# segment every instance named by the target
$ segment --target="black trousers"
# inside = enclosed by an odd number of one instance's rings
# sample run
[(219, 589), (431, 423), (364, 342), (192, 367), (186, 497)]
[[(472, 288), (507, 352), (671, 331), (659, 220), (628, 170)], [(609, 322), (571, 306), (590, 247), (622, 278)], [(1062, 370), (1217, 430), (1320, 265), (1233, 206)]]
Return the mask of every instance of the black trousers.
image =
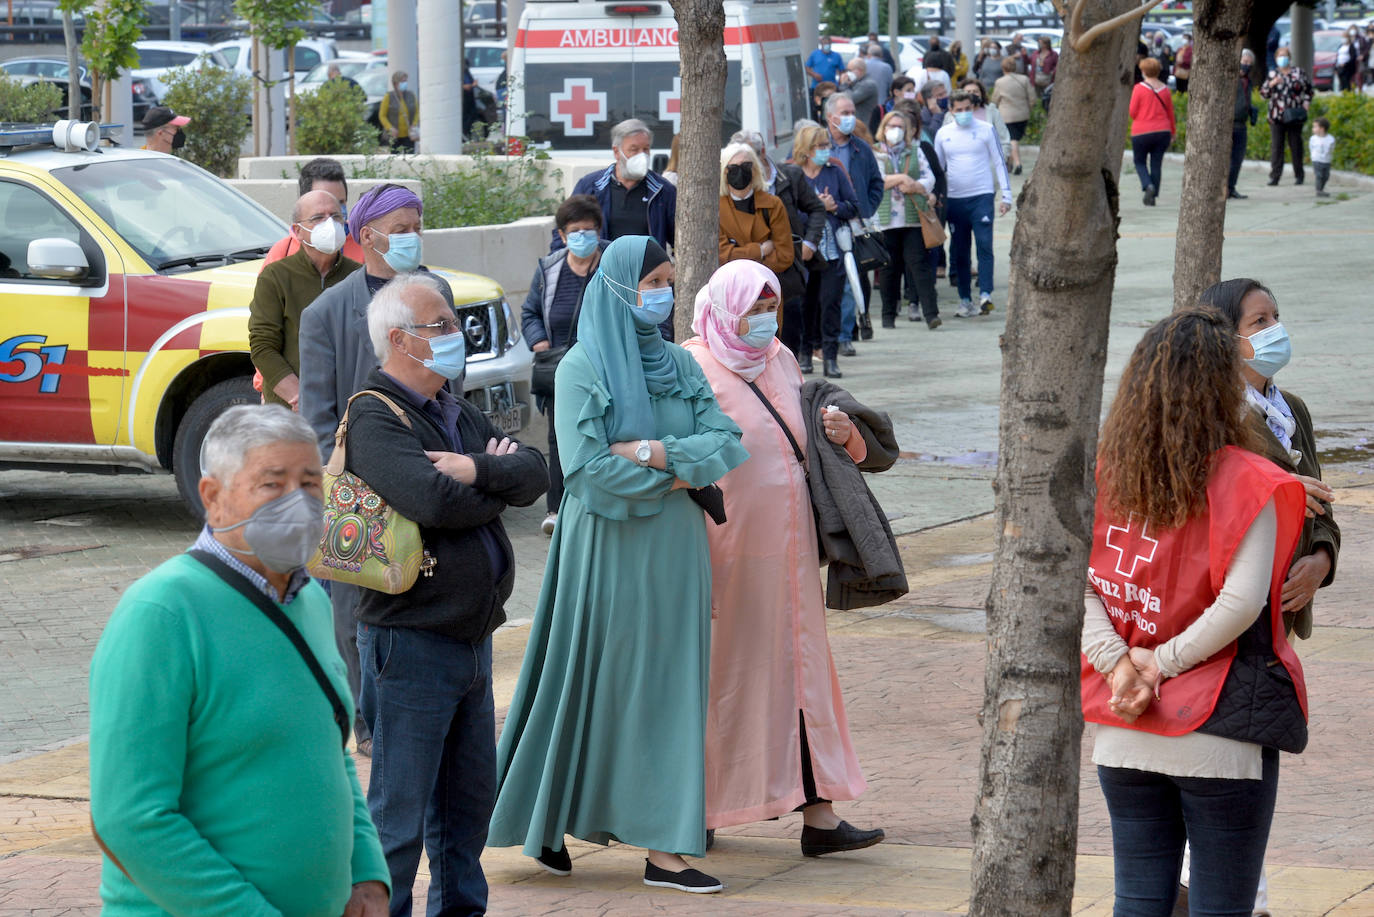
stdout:
[(1232, 144), (1230, 166), (1228, 176), (1228, 192), (1236, 190), (1239, 175), (1248, 142), (1248, 130), (1246, 122), (1233, 123)]
[(836, 359), (838, 355), (838, 339), (841, 323), (841, 302), (844, 285), (847, 281), (842, 264), (834, 260), (825, 270), (810, 270), (803, 307), (803, 333), (801, 348), (803, 352), (821, 348), (824, 359)]
[(914, 293), (920, 303), (923, 317), (928, 322), (938, 316), (938, 306), (934, 272), (927, 254), (922, 231), (919, 227), (905, 227), (883, 231), (891, 263), (881, 274), (882, 319), (885, 323), (893, 321), (899, 316), (901, 301), (901, 284), (904, 276), (909, 297)]
[(1131, 137), (1134, 164), (1141, 182), (1142, 192), (1151, 186), (1158, 192), (1161, 186), (1163, 157), (1172, 141), (1172, 136), (1168, 130), (1135, 135)]
[(785, 300), (783, 304), (780, 324), (777, 336), (781, 343), (791, 351), (795, 357), (800, 357), (804, 331), (804, 296)]
[(1284, 162), (1284, 147), (1286, 142), (1292, 160), (1294, 177), (1297, 183), (1301, 183), (1304, 178), (1303, 153), (1303, 142), (1302, 138), (1303, 122), (1285, 124), (1280, 121), (1270, 121), (1271, 140), (1270, 161), (1271, 166), (1269, 178), (1271, 182), (1276, 182), (1282, 177)]
[(548, 425), (547, 440), (548, 444), (547, 463), (549, 486), (546, 496), (547, 512), (554, 513), (558, 511), (564, 491), (563, 476), (559, 454), (555, 426), (555, 403), (553, 397), (547, 397), (544, 401), (544, 412)]

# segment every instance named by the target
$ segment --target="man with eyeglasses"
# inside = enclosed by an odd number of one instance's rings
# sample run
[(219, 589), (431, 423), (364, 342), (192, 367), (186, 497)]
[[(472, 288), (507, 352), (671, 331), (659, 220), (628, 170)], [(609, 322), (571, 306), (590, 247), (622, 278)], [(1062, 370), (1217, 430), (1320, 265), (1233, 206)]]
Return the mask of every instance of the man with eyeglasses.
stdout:
[(499, 517), (507, 506), (530, 506), (548, 487), (547, 469), (541, 452), (505, 437), (478, 408), (444, 387), (461, 376), (465, 365), (465, 340), (432, 275), (410, 272), (390, 281), (372, 300), (366, 320), (378, 368), (369, 374), (363, 388), (384, 394), (406, 413), (404, 422), (380, 398), (359, 397), (349, 409), (346, 466), (418, 527), (434, 566), (407, 591), (393, 595), (363, 588), (357, 610), (357, 642), (362, 664), (361, 708), (373, 741), (368, 803), (391, 874), (391, 914), (408, 914), (422, 843), (429, 858), (429, 914), (485, 914), (488, 888), (480, 863), (496, 794), (496, 761), (491, 634), (505, 621), (504, 604), (511, 594), (514, 576), (513, 548)]
[[(323, 458), (328, 461), (334, 448), (335, 431), (350, 396), (363, 389), (378, 361), (368, 334), (367, 315), (374, 296), (399, 273), (425, 272), (421, 259), (423, 205), (417, 195), (400, 184), (385, 183), (361, 195), (350, 211), (350, 236), (363, 250), (363, 267), (323, 293), (303, 312), (300, 322), (300, 412), (315, 431)], [(360, 673), (354, 614), (360, 590), (350, 584), (332, 583), (330, 589), (337, 647), (347, 666), (350, 686), (358, 700)], [(370, 755), (373, 737), (361, 714), (354, 725), (359, 752)], [(450, 310), (454, 304), (451, 289), (442, 278), (429, 274)], [(461, 379), (454, 385), (457, 392), (462, 393)]]
[(250, 307), (249, 344), (254, 365), (262, 375), (264, 401), (297, 409), (300, 385), (299, 331), (302, 313), (323, 291), (342, 281), (362, 265), (340, 253), (345, 235), (340, 201), (327, 191), (310, 191), (298, 198), (293, 210), (291, 231), (301, 245), (294, 254), (266, 266), (259, 275)]

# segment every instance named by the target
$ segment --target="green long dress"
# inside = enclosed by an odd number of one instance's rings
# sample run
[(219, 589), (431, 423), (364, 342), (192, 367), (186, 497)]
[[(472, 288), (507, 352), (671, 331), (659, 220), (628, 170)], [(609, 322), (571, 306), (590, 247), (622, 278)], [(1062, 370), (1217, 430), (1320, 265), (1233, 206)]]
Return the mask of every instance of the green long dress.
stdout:
[(710, 649), (710, 560), (704, 514), (683, 489), (671, 490), (674, 478), (704, 487), (747, 459), (737, 426), (720, 410), (699, 365), (682, 348), (666, 343), (677, 366), (677, 383), (649, 400), (657, 436), (664, 444), (669, 470), (642, 467), (611, 453), (605, 428), (610, 396), (580, 343), (565, 356), (556, 374), (556, 431), (565, 471), (565, 490), (521, 673), (498, 747), (499, 793), (488, 836), (489, 846), (523, 846), (524, 854), (537, 857), (542, 846), (560, 850), (565, 834), (603, 844), (613, 840), (641, 847), (697, 856), (705, 854), (704, 743)]

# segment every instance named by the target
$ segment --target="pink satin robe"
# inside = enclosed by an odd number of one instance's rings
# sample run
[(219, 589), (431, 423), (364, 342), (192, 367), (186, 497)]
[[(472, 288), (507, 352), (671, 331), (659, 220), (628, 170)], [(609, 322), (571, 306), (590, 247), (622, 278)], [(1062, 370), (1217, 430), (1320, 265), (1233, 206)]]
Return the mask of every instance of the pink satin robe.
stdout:
[[(804, 802), (798, 710), (804, 716), (817, 795), (830, 800), (854, 800), (866, 787), (850, 737), (841, 691), (828, 644), (816, 535), (806, 480), (781, 429), (743, 379), (717, 361), (699, 337), (684, 345), (704, 370), (723, 412), (740, 426), (750, 458), (720, 480), (728, 520), (725, 526), (707, 525), (712, 567), (712, 641), (706, 743), (706, 824), (710, 829), (765, 820), (791, 811)], [(788, 349), (776, 345), (756, 383), (785, 419), (804, 452), (807, 441), (800, 396), (803, 380), (796, 361)], [(855, 435), (846, 448), (859, 459), (864, 456), (863, 440)]]

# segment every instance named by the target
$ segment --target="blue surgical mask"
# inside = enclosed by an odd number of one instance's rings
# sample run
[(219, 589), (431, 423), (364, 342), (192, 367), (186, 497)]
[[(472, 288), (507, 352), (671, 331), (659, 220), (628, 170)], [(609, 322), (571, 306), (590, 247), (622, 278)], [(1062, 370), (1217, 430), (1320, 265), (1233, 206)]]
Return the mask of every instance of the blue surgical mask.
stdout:
[(969, 111), (954, 112), (954, 118), (957, 125), (961, 127), (969, 127), (973, 121), (973, 113)]
[(767, 347), (775, 336), (778, 329), (778, 321), (775, 313), (768, 312), (747, 316), (748, 331), (739, 336), (742, 342), (754, 349), (761, 350)]
[(464, 372), (466, 360), (466, 338), (462, 330), (432, 338), (424, 338), (407, 331), (411, 336), (427, 340), (432, 352), (432, 357), (424, 360), (408, 355), (432, 371), (450, 380), (456, 379)]
[(636, 319), (651, 325), (657, 325), (665, 321), (670, 317), (674, 302), (674, 295), (671, 286), (639, 291), (639, 296), (641, 304), (633, 309)]
[(403, 93), (408, 90), (408, 80), (403, 80), (398, 84), (398, 88), (399, 92)]
[(1289, 63), (1289, 58), (1285, 56), (1280, 56), (1276, 58), (1276, 63), (1277, 67), (1282, 68), (1287, 67)]
[(812, 154), (812, 162), (818, 166), (825, 166), (829, 161), (831, 154), (831, 149), (828, 147), (815, 149)]
[(567, 246), (572, 254), (584, 258), (588, 257), (597, 250), (599, 239), (598, 231), (591, 229), (587, 229), (567, 233)]
[(1287, 365), (1291, 357), (1291, 342), (1285, 329), (1280, 322), (1247, 337), (1254, 351), (1254, 357), (1245, 359), (1248, 366), (1267, 379), (1271, 379), (1276, 373)]
[(381, 253), (388, 266), (399, 273), (413, 272), (420, 264), (422, 248), (420, 233), (393, 233), (388, 235), (389, 247), (386, 252)]
[(629, 307), (636, 322), (648, 327), (656, 326), (669, 318), (673, 307), (673, 291), (671, 287), (665, 287), (646, 290), (639, 290), (616, 281), (603, 272), (598, 272), (595, 276), (599, 277), (612, 288), (612, 293)]
[(852, 114), (841, 115), (839, 120), (838, 129), (843, 135), (850, 135), (856, 127), (856, 116)]
[(938, 108), (942, 111), (947, 111), (949, 107), (949, 97), (943, 97), (937, 100)]

